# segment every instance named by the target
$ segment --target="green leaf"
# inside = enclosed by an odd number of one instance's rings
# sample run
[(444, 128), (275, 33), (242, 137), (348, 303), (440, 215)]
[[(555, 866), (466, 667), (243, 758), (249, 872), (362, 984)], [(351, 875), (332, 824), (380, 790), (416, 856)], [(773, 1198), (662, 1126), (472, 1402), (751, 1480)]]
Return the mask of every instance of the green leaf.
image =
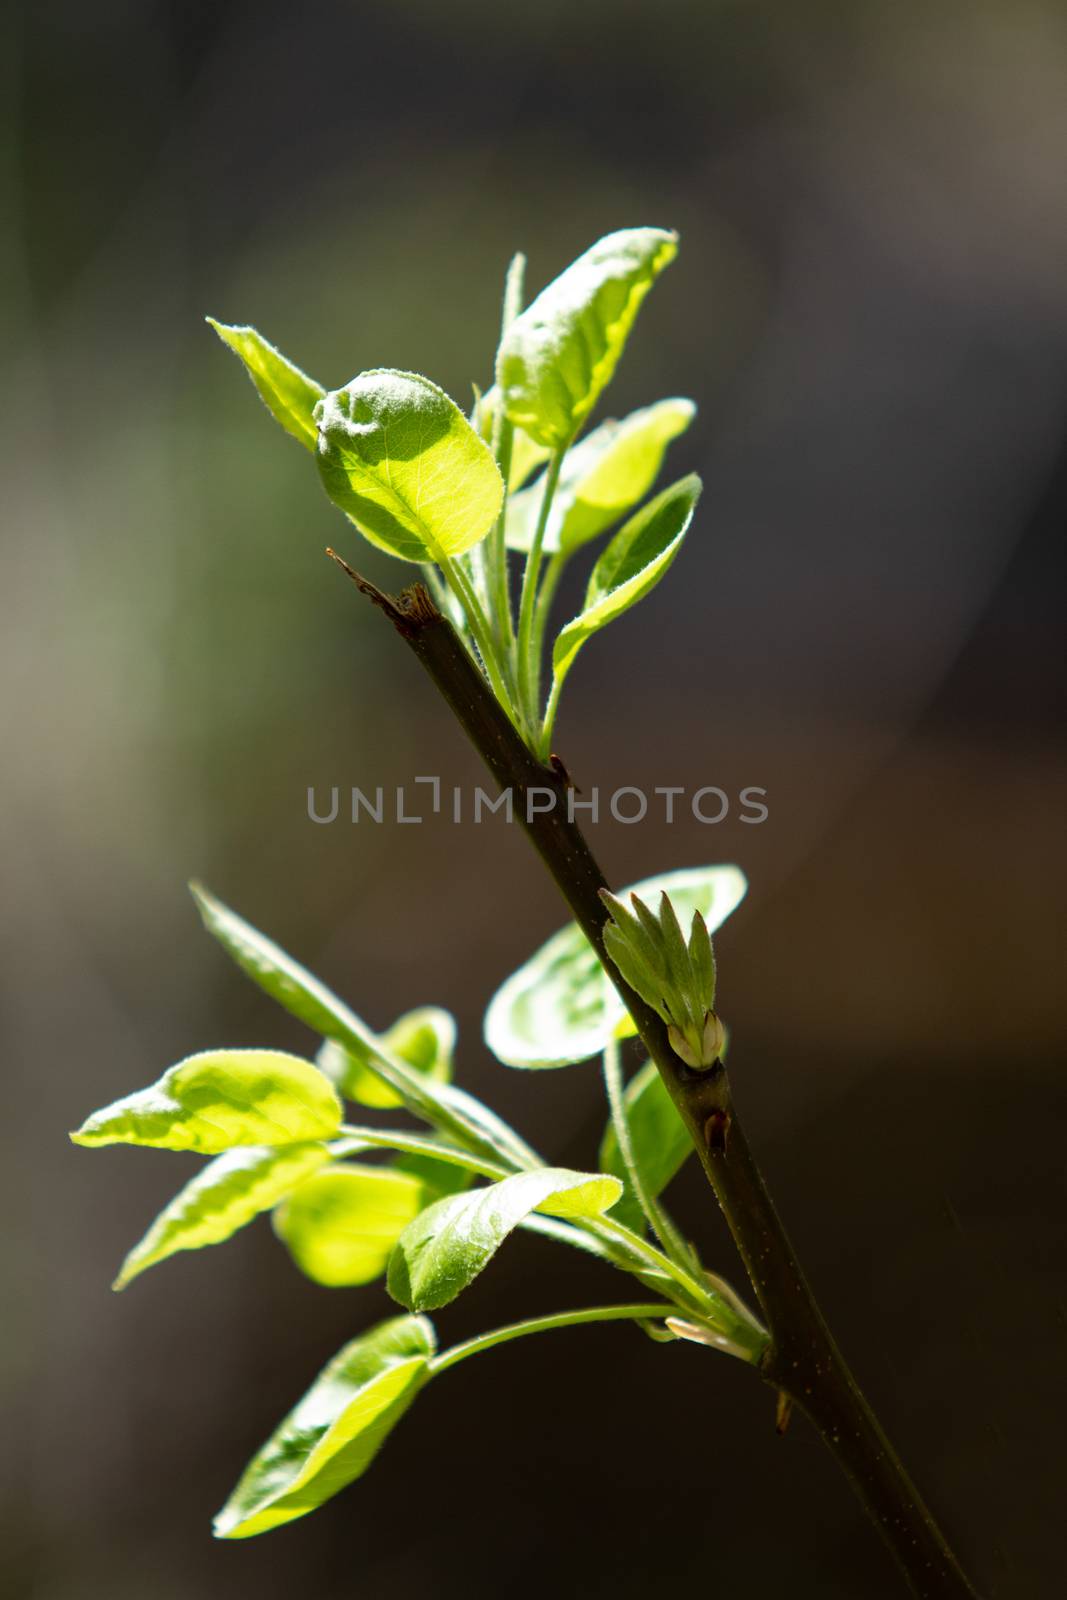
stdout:
[(656, 277), (677, 253), (677, 235), (658, 228), (622, 230), (602, 238), (545, 288), (508, 329), (498, 351), (496, 376), (510, 420), (543, 446), (555, 449), (567, 445), (587, 418), (613, 374), (641, 304)]
[[(485, 1015), (485, 1039), (492, 1053), (505, 1064), (523, 1068), (560, 1067), (598, 1054), (612, 1037), (633, 1034), (633, 1024), (581, 929), (573, 922), (556, 934), (498, 989)], [(712, 866), (671, 872), (652, 877), (621, 892), (620, 900), (636, 891), (646, 902), (663, 891), (668, 892), (679, 915), (689, 919), (698, 909), (713, 933), (740, 903), (748, 884), (737, 866)]]
[(380, 1276), (401, 1233), (427, 1203), (426, 1188), (418, 1178), (385, 1166), (361, 1166), (354, 1163), (335, 1166), (313, 1174), (287, 1197), (274, 1213), (275, 1231), (288, 1247), (295, 1262), (309, 1278), (327, 1287), (364, 1284)]
[(263, 990), (317, 1034), (342, 1038), (348, 1034), (357, 1035), (361, 1047), (370, 1046), (374, 1040), (370, 1030), (322, 983), (279, 947), (200, 885), (192, 882), (189, 887), (206, 928), (244, 972)]
[(411, 1310), (428, 1310), (449, 1304), (480, 1273), (512, 1230), (535, 1210), (556, 1217), (594, 1217), (608, 1209), (621, 1196), (623, 1186), (615, 1176), (582, 1174), (564, 1169), (543, 1168), (536, 1171), (520, 1173), (492, 1185), (438, 1201), (418, 1216), (401, 1235), (389, 1264), (387, 1284), (390, 1295)]
[[(543, 550), (570, 553), (611, 526), (648, 492), (658, 475), (669, 442), (687, 429), (697, 409), (691, 401), (678, 398), (665, 400), (633, 413), (621, 422), (610, 420), (603, 423), (567, 453), (546, 527)], [(543, 478), (510, 499), (507, 518), (507, 542), (510, 549), (528, 551), (538, 519), (543, 491)]]
[(423, 1077), (385, 1047), (364, 1022), (331, 991), (278, 946), (200, 886), (189, 885), (206, 928), (244, 972), (269, 995), (318, 1034), (336, 1041), (396, 1091), (409, 1111), (470, 1148), (509, 1165), (527, 1165), (536, 1158), (515, 1132), (489, 1109), (457, 1087)]
[[(445, 1083), (450, 1082), (457, 1029), (454, 1018), (441, 1007), (422, 1007), (402, 1015), (380, 1038), (380, 1045), (426, 1077)], [(368, 1107), (387, 1109), (402, 1105), (402, 1097), (379, 1077), (363, 1060), (347, 1051), (334, 1041), (328, 1039), (316, 1058), (316, 1063), (346, 1098)]]
[(223, 1050), (198, 1053), (171, 1067), (156, 1084), (128, 1096), (92, 1114), (71, 1138), (77, 1144), (92, 1147), (121, 1142), (151, 1147), (213, 1154), (238, 1146), (261, 1145), (277, 1146), (330, 1137), (340, 1128), (342, 1106), (330, 1082), (310, 1062), (282, 1052), (267, 1050)]
[(494, 524), (503, 498), (503, 482), (492, 453), (450, 397), (422, 375), (377, 369), (360, 375), (344, 388), (327, 394), (315, 409), (319, 432), (317, 460), (326, 491), (371, 543), (405, 560), (442, 562), (477, 545)]
[(270, 1209), (330, 1158), (329, 1146), (318, 1141), (273, 1147), (245, 1147), (232, 1150), (211, 1160), (176, 1196), (153, 1223), (141, 1241), (127, 1254), (113, 1288), (122, 1290), (140, 1273), (179, 1251), (196, 1249), (223, 1242), (263, 1211)]
[[(632, 1078), (625, 1091), (625, 1103), (635, 1160), (649, 1199), (654, 1200), (663, 1192), (694, 1149), (686, 1128), (673, 1104), (654, 1063), (649, 1061)], [(636, 1195), (627, 1180), (626, 1169), (613, 1124), (609, 1121), (601, 1142), (598, 1159), (600, 1167), (625, 1182), (626, 1191), (613, 1211), (613, 1217), (640, 1234), (645, 1232), (646, 1222)]]
[(309, 451), (315, 452), (317, 444), (317, 429), (314, 419), (314, 408), (326, 391), (290, 362), (252, 327), (229, 326), (208, 318), (208, 322), (220, 338), (242, 361), (261, 399), (279, 423)]
[(590, 576), (582, 612), (562, 629), (553, 646), (553, 669), (555, 682), (561, 685), (583, 643), (596, 632), (626, 612), (655, 587), (667, 571), (678, 552), (693, 515), (701, 487), (700, 480), (692, 474), (655, 497), (625, 524), (603, 551)]
[(384, 1322), (345, 1346), (321, 1373), (307, 1393), (251, 1461), (213, 1527), (218, 1538), (249, 1538), (309, 1513), (363, 1474), (428, 1377), (428, 1361), (437, 1348), (432, 1327), (424, 1318), (402, 1317)]

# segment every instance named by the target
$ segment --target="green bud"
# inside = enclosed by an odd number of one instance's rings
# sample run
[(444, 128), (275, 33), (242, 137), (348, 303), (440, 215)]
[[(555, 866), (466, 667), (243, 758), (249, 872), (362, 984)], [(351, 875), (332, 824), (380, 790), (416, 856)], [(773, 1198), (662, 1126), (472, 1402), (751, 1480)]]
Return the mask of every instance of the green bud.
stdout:
[(690, 1067), (701, 1071), (716, 1064), (724, 1047), (726, 1034), (714, 1010), (716, 972), (711, 940), (702, 917), (695, 912), (687, 945), (670, 898), (663, 893), (658, 917), (633, 893), (631, 899), (632, 910), (604, 889), (600, 895), (611, 917), (604, 929), (605, 951), (626, 982), (665, 1022), (673, 1051)]
[(705, 1063), (712, 1064), (721, 1057), (725, 1048), (725, 1030), (722, 1023), (714, 1011), (709, 1011), (705, 1019), (703, 1035), (703, 1055)]

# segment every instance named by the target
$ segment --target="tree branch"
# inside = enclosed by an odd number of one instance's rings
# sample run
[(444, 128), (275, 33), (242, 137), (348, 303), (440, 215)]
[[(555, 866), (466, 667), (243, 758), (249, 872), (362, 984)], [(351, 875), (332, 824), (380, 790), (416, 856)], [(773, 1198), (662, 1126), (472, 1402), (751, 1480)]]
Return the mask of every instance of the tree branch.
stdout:
[[(807, 1414), (846, 1473), (892, 1551), (915, 1594), (926, 1600), (974, 1600), (975, 1593), (841, 1356), (798, 1263), (737, 1117), (728, 1076), (722, 1064), (700, 1071), (688, 1068), (672, 1050), (663, 1021), (624, 981), (605, 953), (602, 932), (606, 914), (598, 892), (608, 885), (579, 827), (568, 814), (569, 780), (560, 761), (544, 766), (524, 743), (452, 627), (420, 584), (390, 599), (346, 567), (358, 586), (388, 617), (424, 667), (501, 788), (511, 788), (518, 817), (620, 995), (687, 1128), (742, 1259), (773, 1339), (761, 1367), (765, 1380)], [(555, 792), (555, 807), (528, 814), (525, 796), (533, 788)]]

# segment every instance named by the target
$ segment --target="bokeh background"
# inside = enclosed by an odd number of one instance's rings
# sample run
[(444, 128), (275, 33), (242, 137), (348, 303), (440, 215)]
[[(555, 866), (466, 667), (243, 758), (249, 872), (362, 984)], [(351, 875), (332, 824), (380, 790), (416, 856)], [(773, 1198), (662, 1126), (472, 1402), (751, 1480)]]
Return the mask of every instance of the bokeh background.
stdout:
[[(199, 1600), (681, 1593), (893, 1597), (900, 1587), (846, 1487), (803, 1423), (777, 1439), (768, 1395), (723, 1359), (619, 1329), (577, 1331), (495, 1353), (429, 1390), (364, 1482), (315, 1516), (247, 1546), (213, 1543), (208, 1523), (248, 1456), (340, 1342), (385, 1311), (381, 1289), (325, 1292), (301, 1279), (262, 1221), (225, 1247), (169, 1261), (117, 1300), (107, 1288), (117, 1262), (193, 1165), (176, 1155), (72, 1150), (65, 1130), (189, 1051), (225, 1042), (307, 1048), (302, 1031), (242, 980), (200, 931), (183, 883), (193, 873), (317, 968), (376, 1026), (416, 1002), (447, 1004), (461, 1020), (461, 1075), (562, 1163), (590, 1163), (603, 1117), (595, 1066), (526, 1077), (493, 1064), (479, 1040), (482, 1008), (499, 981), (562, 920), (554, 895), (517, 829), (311, 825), (307, 785), (391, 785), (428, 771), (470, 785), (479, 769), (415, 665), (321, 554), (332, 539), (387, 586), (401, 575), (346, 534), (302, 453), (275, 429), (201, 318), (252, 322), (328, 385), (377, 364), (423, 369), (462, 401), (489, 376), (504, 265), (522, 246), (536, 288), (603, 231), (646, 221), (680, 228), (683, 253), (647, 304), (610, 398), (614, 413), (674, 392), (695, 397), (700, 419), (668, 464), (706, 477), (699, 520), (667, 584), (587, 649), (569, 683), (557, 741), (580, 784), (766, 786), (766, 824), (598, 826), (593, 842), (614, 882), (697, 861), (739, 860), (752, 891), (717, 943), (737, 1094), (771, 1181), (846, 1350), (988, 1596), (1057, 1595), (1062, 1574), (1064, 760), (1059, 636), (1067, 429), (1067, 23), (1056, 0), (549, 1), (506, 7), (479, 0), (256, 0), (48, 0), (9, 8), (2, 26), (3, 345), (4, 1159), (0, 1588), (36, 1600)], [(541, 1240), (519, 1238), (440, 1324), (450, 1338), (533, 1311), (611, 1297), (616, 1283)], [(729, 1246), (695, 1170), (677, 1182), (677, 1209), (714, 1264), (733, 1269)]]

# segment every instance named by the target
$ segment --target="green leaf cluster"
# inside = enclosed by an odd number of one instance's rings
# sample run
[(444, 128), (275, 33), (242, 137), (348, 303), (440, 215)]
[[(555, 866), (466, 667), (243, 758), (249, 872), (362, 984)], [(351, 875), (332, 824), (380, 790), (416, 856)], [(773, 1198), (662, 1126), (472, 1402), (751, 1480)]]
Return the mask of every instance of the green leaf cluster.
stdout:
[[(215, 1523), (220, 1538), (249, 1538), (308, 1513), (360, 1476), (427, 1382), (464, 1360), (527, 1334), (609, 1320), (635, 1321), (663, 1342), (685, 1336), (757, 1365), (768, 1334), (730, 1288), (708, 1273), (670, 1219), (661, 1197), (691, 1148), (660, 1077), (647, 1065), (625, 1084), (618, 1044), (634, 1027), (599, 958), (576, 925), (563, 929), (500, 988), (486, 1012), (485, 1037), (501, 1062), (520, 1067), (561, 1066), (602, 1052), (610, 1113), (596, 1172), (551, 1166), (506, 1120), (453, 1082), (457, 1027), (440, 1006), (419, 1005), (379, 1032), (284, 950), (199, 886), (192, 886), (203, 924), (242, 971), (312, 1033), (307, 1057), (268, 1049), (208, 1050), (175, 1064), (155, 1083), (92, 1114), (72, 1138), (87, 1147), (123, 1142), (208, 1157), (122, 1262), (116, 1289), (177, 1254), (222, 1243), (262, 1214), (298, 1269), (319, 1285), (339, 1290), (379, 1280), (405, 1312), (347, 1342), (251, 1461)], [(429, 377), (393, 369), (367, 369), (335, 389), (311, 379), (252, 328), (212, 322), (275, 420), (313, 456), (326, 495), (371, 545), (416, 566), (529, 748), (546, 759), (565, 678), (587, 640), (650, 593), (679, 554), (701, 490), (692, 474), (655, 493), (667, 449), (692, 423), (692, 402), (672, 396), (583, 433), (612, 378), (645, 298), (678, 249), (674, 232), (639, 226), (600, 239), (523, 307), (525, 260), (517, 255), (508, 270), (493, 384), (477, 395), (470, 419)], [(490, 1264), (516, 1229), (577, 1249), (636, 1280), (642, 1299), (536, 1316), (438, 1351), (436, 1332), (423, 1313), (447, 1308)], [(644, 895), (661, 888), (694, 927), (687, 947), (676, 924), (661, 927), (663, 963), (650, 965), (648, 922), (640, 909), (608, 939), (614, 959), (639, 991), (672, 1001), (671, 1018), (691, 1046), (691, 1023), (714, 981), (709, 935), (736, 906), (746, 886), (736, 867), (670, 873), (637, 887)], [(598, 539), (579, 612), (546, 648), (555, 596), (566, 563)], [(360, 1108), (360, 1122), (345, 1121), (345, 1101)], [(547, 657), (552, 683), (543, 697), (540, 678)]]
[[(685, 1133), (657, 1077), (639, 1071), (624, 1096), (625, 1123), (612, 1122), (601, 1143), (601, 1172), (550, 1167), (502, 1118), (450, 1082), (457, 1035), (454, 1020), (438, 1006), (420, 1006), (377, 1034), (319, 979), (198, 885), (194, 892), (204, 924), (242, 970), (321, 1040), (314, 1060), (270, 1050), (210, 1050), (177, 1063), (155, 1084), (93, 1113), (71, 1138), (87, 1147), (119, 1142), (211, 1156), (165, 1208), (125, 1258), (114, 1286), (119, 1289), (175, 1254), (222, 1243), (264, 1212), (298, 1268), (319, 1285), (339, 1289), (385, 1279), (387, 1290), (411, 1315), (387, 1320), (344, 1346), (249, 1464), (214, 1526), (220, 1538), (249, 1538), (310, 1512), (362, 1474), (426, 1382), (463, 1360), (525, 1334), (607, 1320), (637, 1321), (668, 1341), (686, 1334), (756, 1363), (767, 1338), (754, 1316), (668, 1232), (658, 1198), (685, 1156)], [(552, 1314), (489, 1332), (438, 1354), (434, 1329), (422, 1314), (447, 1306), (486, 1268), (516, 1228), (531, 1231), (592, 1254), (632, 1277), (657, 1299)], [(376, 1113), (399, 1111), (416, 1125), (398, 1128), (345, 1122), (341, 1096)], [(690, 890), (706, 904), (719, 891), (706, 876)], [(665, 1239), (663, 1249), (649, 1237), (649, 1223)]]
[[(677, 235), (667, 229), (640, 227), (617, 231), (594, 243), (523, 308), (524, 257), (516, 257), (508, 273), (494, 384), (478, 395), (470, 421), (429, 377), (393, 369), (366, 370), (331, 390), (306, 375), (252, 328), (209, 321), (221, 339), (242, 361), (261, 399), (281, 426), (314, 455), (325, 493), (373, 546), (421, 567), (425, 581), (489, 678), (496, 695), (530, 747), (544, 759), (548, 753), (564, 680), (579, 649), (594, 632), (623, 615), (657, 584), (679, 552), (699, 494), (699, 481), (690, 475), (643, 508), (669, 446), (689, 425), (696, 409), (688, 399), (669, 398), (582, 433), (616, 369), (646, 295), (677, 252)], [(553, 603), (565, 565), (577, 551), (623, 522), (595, 563), (580, 614), (563, 628), (549, 652), (553, 677), (544, 702), (539, 683)], [(512, 572), (512, 551), (522, 557), (520, 574)], [(518, 577), (519, 596), (513, 611), (512, 583)], [(545, 468), (535, 483), (526, 482), (539, 465)]]

